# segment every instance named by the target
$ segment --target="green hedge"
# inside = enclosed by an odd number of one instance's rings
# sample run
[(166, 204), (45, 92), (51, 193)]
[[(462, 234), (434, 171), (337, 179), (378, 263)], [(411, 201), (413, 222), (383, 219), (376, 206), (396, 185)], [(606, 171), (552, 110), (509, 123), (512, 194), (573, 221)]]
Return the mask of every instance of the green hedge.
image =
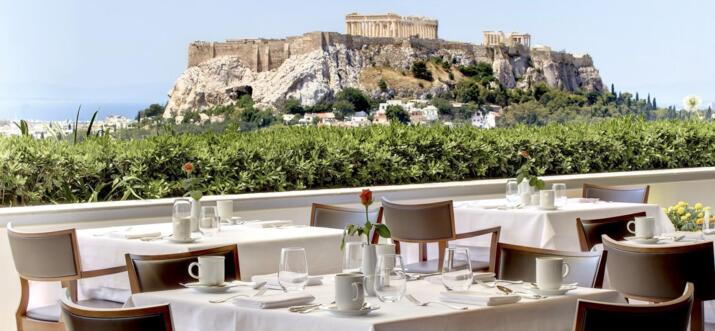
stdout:
[(3, 206), (179, 196), (183, 194), (181, 164), (190, 161), (197, 165), (197, 177), (205, 178), (205, 194), (226, 194), (340, 187), (351, 187), (466, 180), (471, 179), (512, 177), (520, 165), (518, 150), (528, 150), (543, 175), (715, 166), (715, 123), (699, 121), (683, 122), (666, 121), (648, 122), (626, 118), (587, 124), (574, 124), (482, 130), (464, 126), (452, 128), (446, 127), (373, 126), (353, 129), (306, 127), (274, 128), (245, 133), (161, 135), (140, 140), (120, 141), (109, 138), (94, 138), (76, 145), (50, 140), (35, 140), (24, 137), (0, 138), (0, 197)]

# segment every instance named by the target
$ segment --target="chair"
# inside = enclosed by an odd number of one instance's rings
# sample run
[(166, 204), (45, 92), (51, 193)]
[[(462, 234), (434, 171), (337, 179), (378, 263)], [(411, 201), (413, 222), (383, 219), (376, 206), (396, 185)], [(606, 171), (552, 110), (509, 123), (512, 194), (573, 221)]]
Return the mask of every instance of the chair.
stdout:
[(597, 198), (602, 201), (633, 203), (647, 203), (650, 188), (649, 185), (632, 187), (623, 187), (601, 186), (585, 183), (583, 187), (582, 197), (587, 198)]
[[(444, 252), (448, 241), (469, 238), (482, 235), (491, 234), (491, 244), (489, 253), (490, 261), (472, 260), (472, 268), (479, 271), (492, 270), (496, 252), (496, 245), (498, 241), (501, 227), (496, 227), (459, 234), (455, 234), (455, 227), (452, 201), (447, 201), (419, 204), (397, 204), (383, 198), (382, 203), (384, 222), (389, 227), (392, 239), (395, 244), (397, 253), (400, 253), (400, 242), (420, 243), (420, 262), (406, 265), (405, 269), (409, 272), (420, 273), (431, 273), (440, 271), (444, 258)], [(439, 251), (438, 260), (428, 260), (426, 247), (427, 243), (438, 243)]]
[(226, 281), (240, 280), (237, 245), (229, 245), (214, 248), (190, 252), (159, 255), (141, 255), (125, 254), (127, 268), (129, 275), (130, 286), (132, 293), (137, 293), (168, 290), (182, 288), (181, 283), (187, 283), (196, 281), (188, 273), (188, 266), (193, 262), (197, 261), (199, 256), (225, 256), (225, 277)]
[[(350, 224), (361, 226), (365, 224), (366, 219), (365, 210), (361, 209), (348, 208), (322, 204), (314, 203), (313, 202), (311, 210), (310, 226), (324, 227), (328, 228), (343, 229)], [(380, 222), (381, 218), (382, 208), (368, 211), (368, 217), (373, 222)], [(370, 235), (373, 244), (377, 244), (378, 237), (373, 231)]]
[(140, 331), (144, 330), (161, 331), (173, 331), (173, 326), (170, 307), (168, 304), (164, 305), (135, 308), (105, 309), (99, 310), (85, 308), (77, 305), (67, 298), (63, 298), (61, 302), (62, 318), (67, 331), (93, 331), (97, 330), (108, 331)]
[(502, 243), (497, 244), (495, 273), (498, 279), (513, 280), (522, 280), (528, 282), (535, 282), (536, 265), (536, 257), (562, 257), (569, 266), (570, 272), (564, 279), (564, 283), (570, 283), (575, 282), (580, 286), (598, 288), (602, 288), (606, 259), (606, 252), (573, 252), (552, 250), (521, 246)]
[(690, 316), (693, 303), (694, 287), (692, 283), (687, 283), (684, 292), (674, 300), (655, 304), (616, 304), (582, 300), (578, 300), (574, 331), (600, 331), (604, 330), (615, 331), (652, 330), (687, 331)]
[(626, 237), (632, 235), (627, 228), (627, 223), (633, 220), (637, 217), (643, 217), (647, 214), (644, 212), (630, 214), (598, 219), (584, 220), (577, 218), (577, 232), (581, 250), (584, 251), (590, 251), (596, 245), (602, 243), (601, 237), (604, 233), (617, 240), (622, 240)]
[[(44, 306), (28, 310), (29, 299), (30, 295), (29, 281), (61, 282), (62, 286), (68, 289), (72, 300), (77, 301), (77, 281), (80, 279), (107, 275), (125, 271), (126, 267), (122, 266), (106, 269), (87, 271), (82, 270), (75, 228), (49, 232), (25, 232), (16, 230), (12, 223), (8, 223), (7, 228), (8, 238), (15, 266), (19, 274), (21, 290), (20, 302), (15, 316), (18, 331), (29, 330), (65, 330), (64, 326), (60, 319), (60, 309), (59, 305)], [(84, 300), (77, 302), (81, 305), (106, 308), (115, 307), (120, 307), (121, 303), (99, 300)]]
[(662, 245), (655, 247), (646, 247), (620, 243), (604, 234), (602, 241), (609, 257), (607, 265), (610, 287), (622, 293), (626, 298), (652, 302), (660, 302), (667, 301), (680, 296), (681, 291), (687, 282), (691, 282), (695, 286), (694, 301), (691, 318), (691, 330), (696, 331), (703, 330), (703, 301), (715, 299), (715, 285), (713, 281), (715, 274), (715, 266), (712, 241), (696, 243)]

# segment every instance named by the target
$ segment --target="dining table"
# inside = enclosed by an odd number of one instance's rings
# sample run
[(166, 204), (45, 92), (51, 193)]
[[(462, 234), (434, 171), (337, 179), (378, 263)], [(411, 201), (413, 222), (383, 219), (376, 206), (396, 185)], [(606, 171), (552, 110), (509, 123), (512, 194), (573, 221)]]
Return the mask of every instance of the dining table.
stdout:
[[(304, 314), (291, 311), (287, 308), (261, 309), (236, 305), (229, 301), (222, 303), (210, 303), (209, 300), (225, 298), (237, 294), (251, 295), (257, 291), (246, 287), (240, 287), (234, 292), (222, 294), (200, 293), (192, 289), (183, 289), (133, 294), (126, 306), (139, 307), (170, 303), (176, 331), (201, 330), (228, 331), (258, 330), (355, 331), (390, 331), (394, 330), (427, 331), (449, 330), (454, 331), (477, 331), (481, 330), (520, 331), (538, 330), (563, 331), (572, 329), (578, 299), (623, 303), (624, 299), (620, 294), (612, 290), (585, 288), (577, 288), (564, 295), (535, 299), (523, 298), (517, 303), (494, 306), (458, 304), (469, 308), (465, 310), (457, 310), (438, 305), (419, 306), (404, 298), (396, 302), (381, 302), (377, 297), (366, 297), (366, 303), (380, 308), (364, 316), (336, 316), (331, 312), (320, 309)], [(437, 282), (426, 279), (407, 282), (405, 291), (421, 301), (437, 301), (445, 288)], [(304, 291), (315, 297), (315, 303), (328, 305), (335, 300), (333, 275), (325, 275), (320, 285), (306, 287)], [(474, 284), (471, 289), (486, 294), (498, 294), (496, 289)], [(266, 296), (277, 296), (284, 295), (281, 291), (267, 291)], [(514, 284), (505, 286), (518, 291), (522, 285)]]

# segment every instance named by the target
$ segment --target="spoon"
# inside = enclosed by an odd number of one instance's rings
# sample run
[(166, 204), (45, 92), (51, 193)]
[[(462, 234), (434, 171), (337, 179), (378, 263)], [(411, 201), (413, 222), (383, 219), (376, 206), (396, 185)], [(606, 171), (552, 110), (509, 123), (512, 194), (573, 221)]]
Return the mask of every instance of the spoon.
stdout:
[(518, 291), (514, 291), (511, 289), (500, 285), (496, 285), (496, 288), (507, 295), (510, 295), (515, 294), (526, 298), (533, 299), (540, 299), (545, 298), (547, 297), (541, 295), (523, 292)]

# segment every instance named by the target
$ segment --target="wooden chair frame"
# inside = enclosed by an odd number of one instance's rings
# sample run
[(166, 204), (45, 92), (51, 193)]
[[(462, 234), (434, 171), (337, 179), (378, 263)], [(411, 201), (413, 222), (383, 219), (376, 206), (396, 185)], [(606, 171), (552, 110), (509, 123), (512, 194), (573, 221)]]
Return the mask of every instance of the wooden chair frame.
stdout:
[(568, 258), (591, 257), (599, 257), (599, 261), (596, 273), (593, 280), (592, 279), (591, 287), (596, 288), (602, 288), (607, 257), (607, 251), (597, 252), (578, 252), (554, 250), (537, 248), (533, 247), (514, 245), (500, 242), (496, 245), (497, 249), (496, 248), (495, 264), (493, 270), (496, 274), (497, 280), (501, 276), (499, 272), (501, 252), (501, 248), (505, 248), (518, 251), (540, 255), (548, 255)]
[(627, 219), (632, 219), (636, 217), (645, 217), (647, 212), (639, 212), (635, 213), (605, 218), (595, 219), (587, 219), (589, 220), (578, 218), (576, 219), (577, 225), (577, 233), (581, 250), (587, 252), (593, 249), (589, 245), (584, 228), (584, 224), (599, 224), (608, 223), (621, 222)]
[(59, 281), (64, 289), (66, 287), (70, 297), (73, 302), (77, 302), (78, 298), (78, 288), (77, 283), (80, 279), (96, 277), (109, 275), (126, 271), (126, 266), (119, 266), (110, 268), (87, 271), (83, 271), (81, 267), (81, 258), (79, 252), (76, 230), (72, 229), (59, 230), (47, 232), (28, 232), (18, 231), (14, 228), (12, 223), (8, 223), (6, 227), (8, 235), (20, 238), (32, 239), (61, 236), (69, 236), (75, 263), (74, 264), (75, 273), (73, 275), (61, 277), (36, 277), (23, 275), (19, 275), (21, 292), (20, 301), (15, 315), (18, 331), (31, 330), (65, 330), (64, 325), (61, 321), (57, 322), (50, 322), (31, 319), (27, 317), (30, 293), (29, 286), (29, 280), (48, 282)]
[[(342, 212), (353, 213), (359, 213), (364, 215), (365, 210), (361, 209), (330, 205), (317, 203), (313, 203), (311, 207), (310, 218), (310, 226), (315, 226), (315, 216), (318, 209), (322, 209)], [(380, 224), (382, 218), (383, 208), (381, 207), (375, 211), (375, 209), (367, 211), (371, 213), (377, 211), (378, 215), (375, 224)], [(379, 240), (379, 235), (374, 231), (370, 240), (371, 244), (377, 244)]]
[(126, 268), (128, 273), (131, 291), (133, 293), (142, 293), (143, 291), (140, 284), (138, 275), (135, 267), (133, 261), (155, 261), (177, 259), (203, 256), (207, 256), (232, 252), (234, 257), (233, 262), (235, 266), (235, 279), (240, 280), (240, 274), (237, 244), (233, 244), (207, 249), (187, 252), (167, 254), (157, 255), (143, 255), (125, 254)]
[(586, 193), (589, 188), (593, 188), (597, 189), (617, 191), (632, 191), (641, 189), (645, 189), (645, 191), (642, 203), (647, 204), (649, 196), (650, 185), (640, 186), (605, 186), (592, 184), (588, 183), (584, 183), (582, 186), (582, 197), (586, 198)]

